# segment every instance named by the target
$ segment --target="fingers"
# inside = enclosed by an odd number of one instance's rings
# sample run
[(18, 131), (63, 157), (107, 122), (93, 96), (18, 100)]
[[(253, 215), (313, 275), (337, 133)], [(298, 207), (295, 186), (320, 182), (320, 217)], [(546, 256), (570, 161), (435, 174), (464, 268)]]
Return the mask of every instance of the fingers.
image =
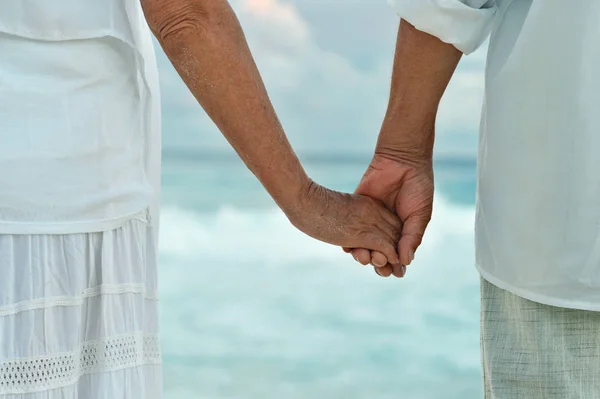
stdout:
[(390, 211), (386, 208), (382, 207), (383, 208), (379, 208), (380, 213), (379, 217), (380, 217), (379, 221), (377, 224), (378, 228), (385, 232), (387, 234), (392, 237), (398, 236), (402, 228), (402, 223), (398, 216)]
[(362, 264), (363, 265), (367, 265), (371, 263), (371, 253), (372, 252), (367, 249), (361, 248), (356, 248), (351, 250), (352, 255), (356, 261)]
[(377, 251), (370, 251), (371, 264), (376, 267), (381, 267), (385, 266), (388, 262), (388, 260), (386, 256), (382, 253)]
[(424, 234), (431, 217), (431, 213), (423, 213), (419, 214), (416, 214), (409, 217), (405, 220), (402, 230), (402, 235), (398, 245), (398, 250), (400, 257), (401, 264), (408, 265), (411, 263), (414, 258), (414, 254), (421, 243)]
[(384, 277), (388, 277), (392, 275), (393, 271), (393, 270), (392, 266), (388, 264), (389, 265), (387, 265), (383, 267), (374, 267), (374, 270), (379, 276)]
[(376, 226), (385, 236), (390, 237), (390, 238), (397, 243), (401, 237), (402, 225), (399, 218), (396, 216), (394, 216), (395, 220), (395, 223), (390, 223), (385, 219)]
[(362, 248), (360, 249), (349, 249), (356, 261), (364, 265), (371, 263), (374, 267), (375, 272), (382, 277), (388, 277), (392, 275), (398, 278), (403, 278), (406, 272), (406, 267), (400, 264), (393, 265), (387, 262), (387, 258), (384, 254), (377, 251), (370, 251)]
[(388, 261), (392, 264), (396, 264), (400, 263), (398, 255), (396, 251), (396, 243), (394, 239), (385, 233), (382, 232), (378, 234), (370, 234), (365, 237), (366, 247), (374, 251), (379, 252), (385, 256)]
[(404, 277), (406, 270), (406, 266), (401, 264), (397, 264), (393, 265), (387, 262), (387, 258), (382, 253), (375, 251), (371, 251), (371, 263), (377, 270), (381, 270), (381, 268), (385, 268), (387, 271), (391, 266), (391, 274), (398, 278)]
[(406, 266), (399, 264), (397, 265), (392, 265), (392, 273), (395, 277), (399, 278), (403, 278), (405, 276), (406, 272)]
[(402, 227), (402, 223), (399, 217), (394, 213), (390, 211), (391, 212), (384, 212), (383, 215), (384, 219), (390, 227), (394, 230), (399, 231)]
[(400, 263), (399, 253), (397, 252), (398, 248), (398, 242), (401, 237), (402, 224), (399, 218), (384, 208), (383, 210), (381, 222), (376, 226), (386, 239), (381, 240), (382, 247), (372, 247), (371, 258), (377, 262), (376, 266), (382, 266), (387, 263), (396, 264)]
[(377, 267), (381, 267), (385, 266), (388, 262), (387, 257), (383, 254), (377, 251), (372, 251), (362, 248), (350, 248), (344, 247), (343, 250), (347, 253), (351, 253), (355, 260), (364, 265), (369, 264), (369, 263)]

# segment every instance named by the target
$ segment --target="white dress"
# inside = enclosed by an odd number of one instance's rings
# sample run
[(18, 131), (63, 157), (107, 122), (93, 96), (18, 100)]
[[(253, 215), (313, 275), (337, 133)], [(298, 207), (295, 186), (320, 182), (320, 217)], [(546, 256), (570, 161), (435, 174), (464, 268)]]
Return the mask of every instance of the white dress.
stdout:
[(161, 397), (161, 375), (158, 333), (156, 258), (152, 228), (145, 220), (133, 219), (120, 228), (105, 232), (62, 235), (0, 235), (0, 399), (157, 399)]
[(138, 0), (20, 0), (0, 2), (0, 221), (0, 399), (160, 399), (162, 391), (157, 309), (157, 264), (158, 209), (160, 185), (160, 109), (156, 63), (150, 34)]

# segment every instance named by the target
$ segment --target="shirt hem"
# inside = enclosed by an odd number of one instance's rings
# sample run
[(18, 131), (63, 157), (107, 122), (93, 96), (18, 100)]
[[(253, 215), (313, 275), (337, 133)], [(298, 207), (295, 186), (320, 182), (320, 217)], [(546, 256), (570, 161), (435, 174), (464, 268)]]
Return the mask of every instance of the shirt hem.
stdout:
[(143, 210), (139, 211), (115, 218), (103, 220), (59, 223), (31, 223), (9, 222), (0, 222), (0, 234), (19, 235), (46, 234), (69, 234), (90, 233), (103, 232), (113, 230), (123, 226), (129, 221), (133, 219), (141, 220), (150, 224), (150, 213), (148, 207)]
[(572, 309), (592, 311), (600, 311), (600, 303), (595, 305), (590, 303), (576, 300), (567, 300), (536, 293), (516, 287), (492, 275), (480, 266), (476, 264), (477, 269), (482, 278), (501, 289), (505, 290), (513, 294), (528, 300), (542, 304), (556, 307)]

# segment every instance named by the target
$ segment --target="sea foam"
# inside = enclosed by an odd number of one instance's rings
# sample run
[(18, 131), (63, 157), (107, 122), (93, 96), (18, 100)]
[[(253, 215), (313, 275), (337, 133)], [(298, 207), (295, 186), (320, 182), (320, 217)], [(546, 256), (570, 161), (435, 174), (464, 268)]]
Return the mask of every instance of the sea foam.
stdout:
[(473, 239), (474, 207), (457, 206), (438, 196), (435, 201), (434, 214), (422, 246), (403, 280), (379, 278), (369, 267), (360, 266), (338, 248), (316, 241), (296, 230), (279, 210), (250, 210), (225, 206), (212, 213), (195, 212), (171, 207), (164, 208), (161, 221), (160, 280), (163, 348), (165, 360), (166, 398), (326, 398), (467, 398), (480, 396), (478, 328), (478, 276), (473, 266)]

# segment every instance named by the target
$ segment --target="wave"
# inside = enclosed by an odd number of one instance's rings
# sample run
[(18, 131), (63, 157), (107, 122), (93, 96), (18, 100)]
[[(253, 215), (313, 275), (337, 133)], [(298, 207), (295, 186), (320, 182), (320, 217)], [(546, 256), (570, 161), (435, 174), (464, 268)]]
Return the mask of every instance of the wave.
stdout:
[[(337, 251), (332, 251), (333, 247), (310, 238), (294, 228), (279, 209), (252, 210), (228, 206), (224, 206), (213, 212), (200, 212), (167, 206), (163, 208), (161, 218), (161, 251), (165, 253), (185, 255), (196, 253), (218, 253), (223, 262), (243, 252), (246, 259), (252, 259), (264, 261), (265, 257), (282, 261), (301, 260), (321, 257), (339, 259)], [(448, 202), (442, 196), (434, 200), (434, 212), (420, 253), (430, 251), (451, 237), (471, 238), (474, 222), (474, 206), (462, 206)]]
[[(269, 392), (265, 397), (307, 398), (317, 392), (340, 392), (341, 386), (350, 389), (356, 397), (397, 397), (397, 392), (404, 392), (403, 397), (434, 397), (432, 387), (444, 387), (444, 398), (480, 397), (478, 330), (478, 276), (473, 265), (473, 239), (474, 207), (452, 204), (442, 197), (436, 197), (433, 217), (423, 243), (404, 280), (379, 278), (370, 268), (359, 265), (340, 249), (314, 240), (297, 231), (279, 210), (258, 210), (224, 207), (215, 212), (195, 212), (168, 206), (163, 209), (160, 251), (160, 284), (166, 381), (178, 381), (172, 392), (182, 392), (181, 397), (211, 396), (219, 380), (241, 397), (250, 390)], [(381, 396), (372, 391), (373, 381), (377, 381)], [(325, 374), (338, 377), (324, 380), (317, 376)], [(294, 387), (294, 396), (287, 395), (289, 387)], [(298, 378), (313, 382), (305, 385)], [(400, 370), (403, 378), (395, 379)], [(222, 381), (236, 381), (231, 385)]]

